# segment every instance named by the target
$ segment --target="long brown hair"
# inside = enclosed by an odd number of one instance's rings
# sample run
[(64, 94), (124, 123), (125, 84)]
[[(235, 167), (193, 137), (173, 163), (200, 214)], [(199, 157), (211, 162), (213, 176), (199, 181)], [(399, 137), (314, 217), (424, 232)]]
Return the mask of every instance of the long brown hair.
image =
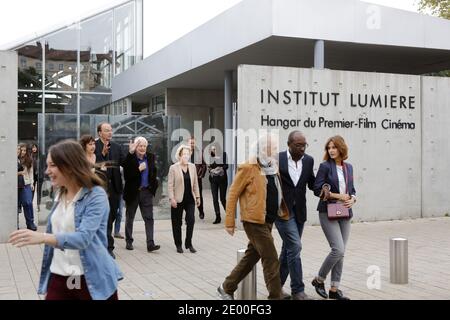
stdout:
[(327, 162), (330, 158), (328, 151), (328, 146), (332, 141), (339, 152), (340, 156), (341, 159), (344, 160), (348, 159), (348, 147), (344, 140), (342, 136), (338, 135), (337, 135), (328, 139), (325, 145), (325, 154), (323, 159)]
[[(79, 143), (73, 140), (64, 140), (50, 147), (49, 152), (53, 162), (65, 177), (71, 177), (79, 186), (91, 189), (95, 186), (101, 186), (105, 189), (105, 184), (103, 180), (99, 178), (96, 174), (92, 172), (92, 166), (87, 159), (84, 151)], [(65, 188), (61, 188), (61, 192), (65, 193)]]
[[(20, 150), (19, 159), (20, 157), (21, 164), (27, 168), (29, 170), (32, 166), (33, 161), (29, 153), (27, 145), (23, 143), (22, 142), (19, 146)], [(24, 147), (26, 151), (25, 156), (22, 156), (22, 150)]]

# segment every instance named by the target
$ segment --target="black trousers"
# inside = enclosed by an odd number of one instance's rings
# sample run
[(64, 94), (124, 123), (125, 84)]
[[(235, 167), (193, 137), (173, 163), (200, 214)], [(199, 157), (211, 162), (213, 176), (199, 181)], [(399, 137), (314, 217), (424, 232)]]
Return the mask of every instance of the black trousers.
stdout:
[(211, 192), (212, 192), (214, 208), (216, 216), (220, 216), (219, 193), (220, 195), (220, 202), (221, 202), (224, 209), (225, 211), (226, 207), (226, 196), (227, 184), (228, 184), (226, 175), (222, 176), (218, 176), (212, 177), (210, 176), (209, 180), (211, 185)]
[(182, 245), (182, 231), (181, 229), (182, 225), (182, 221), (183, 209), (186, 213), (185, 219), (186, 223), (186, 233), (185, 246), (189, 248), (192, 244), (192, 240), (193, 232), (195, 221), (195, 202), (187, 203), (177, 203), (177, 208), (171, 207), (171, 215), (172, 227), (174, 242), (177, 247)]
[(135, 199), (131, 201), (126, 202), (126, 213), (125, 232), (125, 236), (126, 242), (131, 244), (134, 240), (132, 236), (133, 230), (133, 226), (136, 212), (138, 205), (143, 219), (145, 224), (146, 240), (148, 248), (154, 246), (154, 229), (153, 206), (153, 196), (151, 192), (147, 189), (140, 190), (142, 191), (137, 191), (137, 195)]
[(109, 251), (113, 251), (115, 247), (114, 246), (114, 239), (112, 234), (113, 226), (114, 223), (117, 217), (118, 207), (119, 209), (120, 204), (120, 200), (122, 196), (121, 193), (118, 193), (113, 190), (109, 190), (108, 195), (109, 195), (108, 200), (109, 200), (110, 210), (107, 227), (108, 249)]
[[(198, 179), (199, 192), (200, 196), (200, 206), (198, 207), (199, 211), (199, 213), (204, 215), (203, 203), (202, 186), (202, 179)], [(194, 210), (195, 212), (195, 207)]]

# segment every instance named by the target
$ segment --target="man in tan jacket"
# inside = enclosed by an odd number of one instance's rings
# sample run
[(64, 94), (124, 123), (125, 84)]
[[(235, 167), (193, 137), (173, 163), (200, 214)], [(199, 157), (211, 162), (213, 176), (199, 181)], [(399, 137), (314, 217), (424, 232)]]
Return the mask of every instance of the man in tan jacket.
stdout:
[(258, 152), (256, 159), (240, 166), (230, 188), (227, 201), (225, 225), (226, 231), (233, 237), (235, 229), (235, 214), (237, 202), (239, 199), (241, 219), (244, 229), (249, 240), (248, 246), (244, 256), (218, 289), (218, 294), (221, 299), (228, 300), (234, 300), (233, 294), (241, 280), (245, 278), (257, 262), (261, 259), (262, 263), (265, 282), (269, 293), (269, 299), (280, 299), (282, 294), (279, 270), (279, 260), (271, 232), (273, 223), (278, 217), (285, 220), (290, 216), (283, 199), (276, 157), (278, 153), (278, 139), (272, 135), (264, 135), (258, 142), (257, 148)]

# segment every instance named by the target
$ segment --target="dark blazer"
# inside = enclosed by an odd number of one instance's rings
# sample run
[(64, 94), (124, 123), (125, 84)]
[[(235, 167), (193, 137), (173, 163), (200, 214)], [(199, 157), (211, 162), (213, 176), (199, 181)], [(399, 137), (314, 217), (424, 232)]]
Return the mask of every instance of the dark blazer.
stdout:
[[(314, 192), (316, 196), (320, 196), (321, 191), (324, 184), (329, 184), (331, 187), (331, 193), (339, 193), (339, 184), (336, 166), (335, 161), (331, 159), (322, 163), (321, 163), (318, 171), (314, 187)], [(347, 184), (347, 190), (350, 195), (356, 195), (353, 178), (353, 168), (350, 163), (344, 162), (344, 164), (346, 167), (348, 179)], [(327, 212), (327, 202), (325, 201), (319, 200), (317, 210), (320, 212)], [(353, 215), (352, 211), (350, 208), (350, 219)]]
[(302, 160), (302, 173), (296, 186), (289, 175), (288, 162), (288, 156), (287, 151), (283, 152), (279, 153), (279, 170), (282, 182), (283, 196), (291, 214), (293, 208), (296, 208), (295, 212), (296, 218), (299, 223), (305, 222), (307, 219), (306, 192), (306, 187), (313, 191), (315, 179), (313, 168), (314, 166), (314, 160), (310, 155), (305, 154)]
[(109, 152), (104, 158), (102, 154), (103, 146), (103, 142), (99, 139), (95, 142), (96, 146), (95, 152), (96, 156), (96, 163), (107, 161), (111, 161), (113, 163), (113, 167), (108, 169), (107, 174), (109, 182), (108, 183), (108, 194), (113, 188), (115, 192), (119, 194), (123, 192), (123, 187), (121, 175), (120, 171), (120, 167), (123, 163), (125, 159), (125, 156), (121, 149), (120, 145), (112, 141)]
[[(141, 184), (141, 173), (139, 170), (139, 163), (136, 154), (127, 153), (127, 155), (123, 164), (123, 169), (125, 184), (123, 198), (126, 202), (135, 200), (137, 196), (138, 190)], [(157, 169), (155, 163), (155, 155), (147, 151), (146, 156), (147, 156), (148, 168), (149, 190), (154, 196), (158, 187), (157, 173)]]

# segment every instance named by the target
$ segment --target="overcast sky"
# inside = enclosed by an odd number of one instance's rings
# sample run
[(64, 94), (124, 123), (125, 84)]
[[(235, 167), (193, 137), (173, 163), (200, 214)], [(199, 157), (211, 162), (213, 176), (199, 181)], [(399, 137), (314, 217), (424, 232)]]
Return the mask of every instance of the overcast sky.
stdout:
[[(9, 0), (0, 2), (0, 48), (20, 40), (27, 40), (58, 27), (66, 25), (92, 14), (124, 1), (120, 0)], [(144, 52), (146, 56), (161, 48), (234, 5), (242, 0), (144, 0), (145, 28)], [(364, 1), (417, 12), (417, 0), (371, 0)], [(153, 35), (150, 41), (149, 34)]]

